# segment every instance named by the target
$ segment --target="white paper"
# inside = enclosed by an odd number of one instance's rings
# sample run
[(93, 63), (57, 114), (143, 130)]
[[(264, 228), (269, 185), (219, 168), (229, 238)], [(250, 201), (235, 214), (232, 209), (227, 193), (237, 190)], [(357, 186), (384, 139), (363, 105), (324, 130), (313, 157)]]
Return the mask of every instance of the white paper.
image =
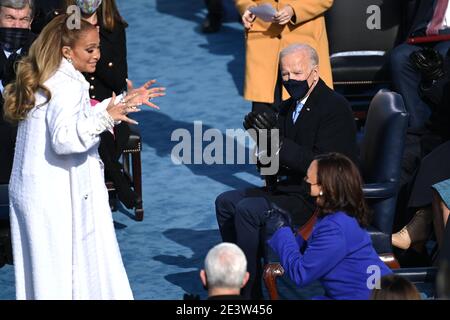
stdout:
[(250, 8), (249, 11), (251, 12), (256, 16), (264, 21), (268, 22), (272, 21), (276, 13), (276, 11), (271, 5), (266, 3), (255, 7)]

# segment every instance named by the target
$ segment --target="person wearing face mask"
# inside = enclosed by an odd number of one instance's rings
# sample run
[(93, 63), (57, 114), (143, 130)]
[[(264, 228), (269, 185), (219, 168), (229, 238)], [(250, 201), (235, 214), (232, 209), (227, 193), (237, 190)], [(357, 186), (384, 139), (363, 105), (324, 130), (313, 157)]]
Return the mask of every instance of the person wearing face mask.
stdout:
[(316, 298), (344, 300), (368, 300), (372, 290), (382, 277), (393, 272), (381, 261), (372, 245), (370, 236), (366, 230), (370, 220), (370, 214), (364, 199), (362, 188), (362, 181), (357, 167), (349, 158), (337, 153), (329, 153), (324, 155), (317, 156), (310, 164), (305, 179), (311, 185), (310, 194), (315, 200), (318, 210), (318, 218), (308, 239), (304, 239), (299, 235), (295, 238), (288, 220), (277, 212), (268, 217), (266, 225), (266, 233), (270, 239), (267, 244), (276, 252), (285, 271), (298, 287), (303, 287), (315, 281), (320, 281), (325, 290), (325, 296)]
[[(15, 79), (15, 73), (14, 66), (21, 58), (27, 54), (28, 50), (36, 36), (30, 30), (31, 25), (33, 18), (34, 4), (34, 0), (0, 0), (0, 44), (1, 48), (0, 53), (0, 90), (3, 94), (4, 87)], [(14, 147), (16, 136), (17, 128), (4, 120), (3, 113), (3, 98), (0, 94), (0, 184), (8, 184), (13, 163)]]
[(272, 161), (278, 160), (279, 165), (276, 174), (268, 176), (268, 185), (262, 188), (228, 191), (218, 196), (216, 200), (216, 214), (223, 241), (236, 243), (246, 254), (250, 276), (249, 284), (243, 289), (243, 295), (248, 298), (257, 299), (261, 297), (260, 277), (261, 277), (260, 231), (267, 217), (267, 213), (275, 207), (287, 212), (295, 225), (300, 226), (306, 223), (315, 209), (315, 204), (308, 191), (310, 187), (303, 179), (310, 164), (316, 155), (328, 152), (341, 152), (356, 162), (357, 157), (356, 134), (356, 127), (349, 104), (343, 97), (328, 87), (319, 77), (319, 62), (317, 53), (311, 46), (304, 44), (293, 44), (282, 51), (280, 55), (280, 68), (284, 86), (289, 91), (291, 98), (283, 102), (276, 117), (267, 112), (263, 113), (251, 112), (244, 119), (244, 129), (258, 133), (259, 138), (264, 131), (279, 130), (278, 143), (259, 144), (258, 154), (268, 153), (263, 147), (271, 144)]
[[(320, 76), (329, 87), (333, 88), (331, 65), (329, 57), (328, 42), (324, 14), (333, 4), (333, 0), (248, 0), (234, 0), (237, 9), (241, 15), (244, 28), (246, 47), (245, 82), (244, 87), (244, 98), (252, 103), (252, 112), (277, 112), (280, 102), (289, 98), (288, 92), (283, 88), (279, 74), (279, 54), (282, 49), (294, 43), (307, 43), (316, 50), (321, 61)], [(273, 16), (263, 19), (252, 13), (253, 8), (262, 5), (270, 5), (275, 12)]]

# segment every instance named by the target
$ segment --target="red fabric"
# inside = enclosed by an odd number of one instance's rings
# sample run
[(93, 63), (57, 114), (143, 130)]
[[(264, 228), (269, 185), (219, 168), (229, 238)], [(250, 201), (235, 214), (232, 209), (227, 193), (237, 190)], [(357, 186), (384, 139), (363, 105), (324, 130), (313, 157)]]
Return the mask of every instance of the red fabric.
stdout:
[(426, 33), (428, 35), (434, 35), (438, 34), (442, 26), (447, 8), (449, 0), (436, 0), (437, 2), (436, 4), (434, 13), (432, 18), (427, 28)]
[(100, 101), (94, 99), (90, 99), (90, 103), (92, 107), (93, 107), (99, 103)]

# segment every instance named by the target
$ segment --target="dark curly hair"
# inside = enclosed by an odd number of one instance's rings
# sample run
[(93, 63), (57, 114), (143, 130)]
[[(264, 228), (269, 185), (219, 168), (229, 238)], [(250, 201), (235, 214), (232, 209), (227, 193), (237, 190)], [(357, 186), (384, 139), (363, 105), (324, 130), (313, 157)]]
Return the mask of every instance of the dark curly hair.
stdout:
[(361, 227), (367, 227), (370, 223), (371, 214), (364, 199), (362, 188), (362, 180), (358, 169), (354, 163), (347, 157), (338, 153), (329, 153), (315, 157), (318, 167), (317, 182), (322, 188), (322, 194), (317, 202), (318, 208), (318, 216), (321, 217), (340, 211), (344, 212), (351, 217), (355, 217)]

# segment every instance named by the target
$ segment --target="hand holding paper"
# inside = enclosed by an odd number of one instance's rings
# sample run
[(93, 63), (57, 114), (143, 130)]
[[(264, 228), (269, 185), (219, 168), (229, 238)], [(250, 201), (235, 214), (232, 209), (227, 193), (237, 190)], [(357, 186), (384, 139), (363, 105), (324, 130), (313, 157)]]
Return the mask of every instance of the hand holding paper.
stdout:
[(272, 22), (274, 18), (277, 13), (275, 9), (269, 4), (263, 4), (258, 6), (249, 8), (251, 9), (248, 10), (257, 17), (267, 22)]

